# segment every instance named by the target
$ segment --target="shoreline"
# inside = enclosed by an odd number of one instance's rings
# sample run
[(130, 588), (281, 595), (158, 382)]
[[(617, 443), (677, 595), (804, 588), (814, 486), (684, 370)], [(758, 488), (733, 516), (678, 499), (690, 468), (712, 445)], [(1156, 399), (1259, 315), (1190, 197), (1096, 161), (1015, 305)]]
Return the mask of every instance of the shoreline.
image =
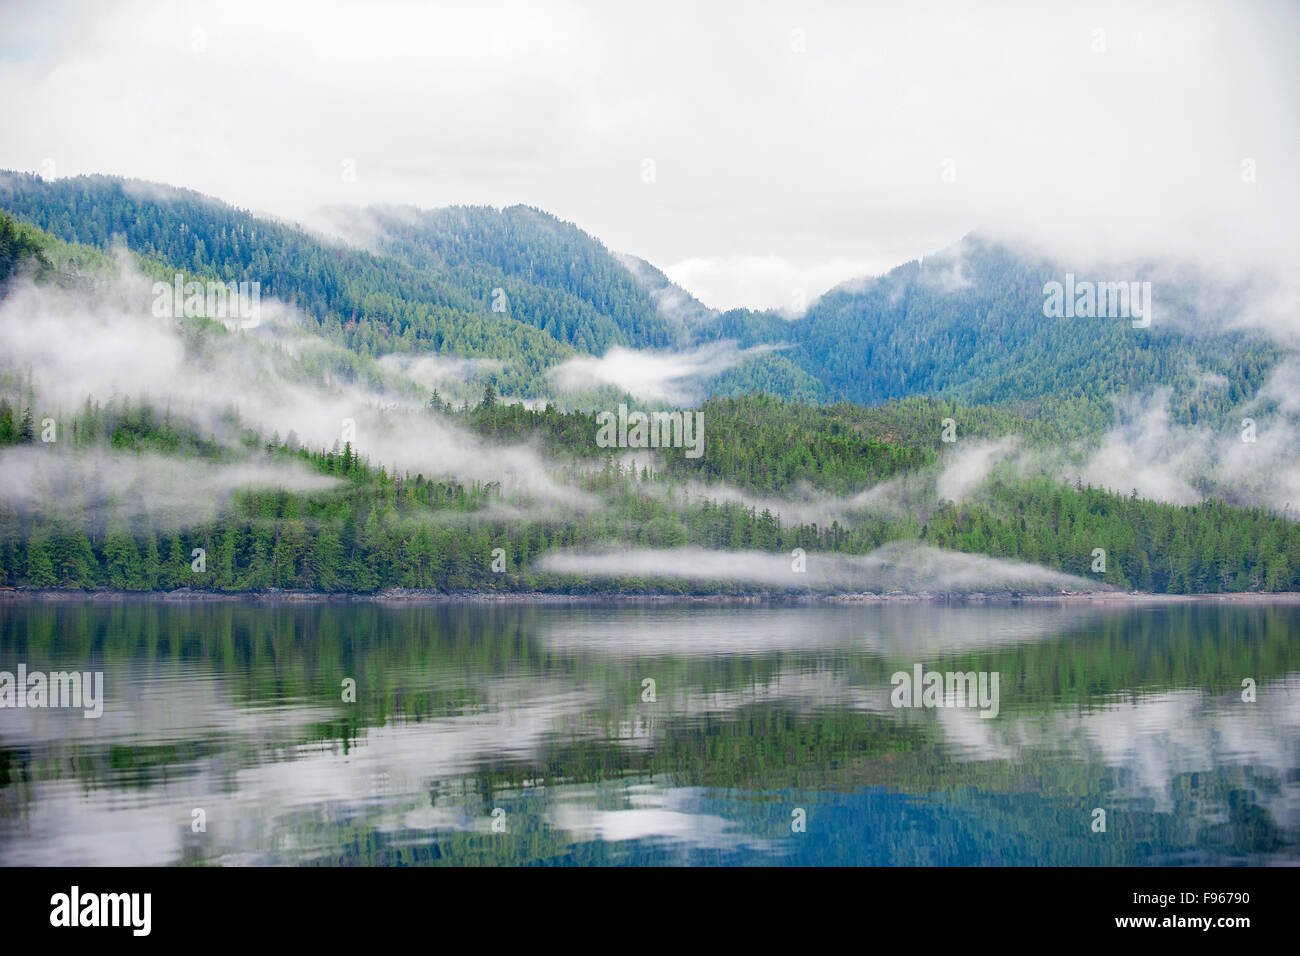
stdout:
[(5, 589), (0, 589), (0, 604), (71, 603), (132, 603), (141, 602), (288, 604), (362, 603), (421, 606), (460, 605), (707, 605), (730, 606), (767, 606), (862, 605), (916, 603), (971, 604), (1084, 604), (1096, 606), (1143, 606), (1177, 604), (1300, 605), (1300, 592), (1239, 592), (1184, 594), (1107, 591), (1041, 593), (999, 592), (851, 592), (795, 594), (782, 592), (765, 592), (743, 595), (612, 593), (570, 594), (552, 592), (494, 591), (439, 592), (395, 589), (370, 593), (289, 591), (217, 592), (184, 590), (141, 592), (107, 590), (87, 591), (63, 589)]

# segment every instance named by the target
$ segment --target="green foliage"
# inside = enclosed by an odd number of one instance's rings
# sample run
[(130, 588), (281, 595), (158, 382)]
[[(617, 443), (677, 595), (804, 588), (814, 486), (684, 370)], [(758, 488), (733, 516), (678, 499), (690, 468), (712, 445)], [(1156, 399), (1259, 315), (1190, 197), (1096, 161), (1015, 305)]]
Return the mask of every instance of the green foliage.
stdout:
[(167, 282), (177, 270), (227, 281), (257, 281), (263, 297), (275, 296), (298, 308), (326, 339), (368, 357), (393, 352), (434, 352), (505, 360), (498, 384), (512, 392), (526, 392), (542, 385), (544, 369), (571, 355), (573, 349), (541, 331), (504, 314), (494, 312), (446, 278), (388, 257), (324, 242), (290, 226), (265, 220), (191, 192), (91, 175), (47, 182), (35, 175), (13, 173), (0, 183), (0, 206), (62, 240), (108, 250), (118, 239), (146, 259), (146, 271)]
[[(1276, 514), (1211, 502), (1187, 508), (1044, 480), (994, 479), (983, 499), (901, 519), (863, 513), (851, 524), (821, 527), (784, 521), (776, 512), (677, 493), (683, 482), (721, 480), (761, 493), (783, 493), (803, 486), (838, 495), (939, 463), (936, 415), (959, 414), (975, 434), (993, 434), (1015, 423), (997, 410), (964, 410), (936, 400), (913, 399), (876, 408), (808, 406), (762, 396), (706, 402), (706, 455), (696, 460), (669, 449), (655, 473), (621, 465), (612, 450), (596, 448), (594, 414), (500, 403), (488, 392), (480, 404), (455, 414), (464, 425), (493, 441), (535, 441), (567, 466), (555, 477), (605, 499), (609, 506), (594, 513), (512, 518), (497, 516), (527, 503), (505, 498), (498, 482), (465, 484), (418, 474), (392, 475), (363, 461), (346, 445), (339, 451), (311, 450), (248, 435), (247, 452), (295, 462), (344, 481), (341, 490), (305, 494), (279, 490), (238, 490), (220, 518), (187, 526), (182, 515), (153, 513), (147, 500), (135, 503), (143, 511), (127, 524), (119, 512), (83, 512), (64, 508), (42, 518), (0, 504), (0, 585), (35, 587), (150, 589), (373, 591), (379, 589), (609, 591), (749, 593), (748, 585), (650, 580), (587, 580), (537, 572), (533, 560), (549, 550), (607, 544), (631, 548), (699, 547), (863, 554), (892, 541), (915, 540), (938, 547), (1027, 561), (1120, 587), (1173, 593), (1300, 590), (1300, 527)], [(109, 445), (128, 453), (151, 451), (216, 462), (238, 460), (238, 453), (215, 445), (148, 406), (89, 402), (58, 430), (78, 447)], [(1090, 571), (1095, 548), (1108, 551), (1105, 574)], [(206, 571), (192, 571), (191, 554), (200, 547), (206, 554)], [(504, 573), (491, 568), (495, 548), (507, 554)]]
[(659, 310), (649, 292), (620, 261), (600, 243), (573, 225), (532, 207), (514, 206), (503, 209), (458, 206), (428, 211), (371, 209), (370, 213), (378, 232), (377, 249), (413, 266), (443, 276), (489, 308), (505, 308), (513, 318), (544, 330), (556, 339), (585, 352), (600, 354), (612, 345), (661, 348), (676, 344), (677, 332)]
[[(794, 360), (821, 379), (836, 396), (868, 404), (919, 394), (950, 396), (971, 404), (1002, 404), (1024, 416), (1050, 417), (1076, 432), (1096, 431), (1111, 424), (1110, 397), (1160, 387), (1172, 388), (1175, 421), (1213, 421), (1255, 394), (1281, 353), (1275, 345), (1244, 333), (1208, 331), (1222, 326), (1222, 315), (1236, 312), (1248, 290), (1218, 290), (1196, 276), (1152, 274), (1151, 267), (1113, 279), (1151, 279), (1155, 313), (1150, 329), (1135, 329), (1125, 318), (1050, 318), (1043, 315), (1044, 283), (1062, 279), (1067, 269), (1059, 264), (1032, 260), (975, 237), (967, 237), (953, 253), (901, 266), (880, 279), (835, 289), (813, 304), (804, 318), (787, 326), (776, 338), (795, 345)], [(1226, 387), (1205, 388), (1205, 373), (1226, 377)]]
[(0, 212), (0, 284), (6, 282), (10, 277), (24, 268), (29, 267), (39, 276), (47, 274), (53, 267), (45, 251), (46, 243), (41, 233), (15, 220), (12, 216)]
[[(61, 506), (39, 516), (0, 502), (0, 584), (71, 588), (368, 591), (384, 588), (682, 591), (689, 586), (673, 581), (585, 581), (537, 573), (533, 561), (549, 549), (599, 545), (862, 552), (899, 540), (1023, 560), (1119, 586), (1179, 593), (1300, 588), (1300, 535), (1285, 516), (1216, 502), (1180, 508), (1046, 480), (1001, 479), (978, 499), (895, 515), (854, 514), (851, 524), (803, 525), (784, 519), (779, 504), (763, 510), (708, 497), (720, 483), (761, 497), (853, 496), (884, 481), (928, 481), (942, 464), (941, 422), (953, 417), (965, 438), (1013, 436), (1030, 447), (1058, 446), (1111, 424), (1110, 396), (1155, 385), (1170, 388), (1175, 419), (1217, 425), (1255, 393), (1279, 357), (1275, 347), (1242, 335), (1196, 331), (1208, 290), (1194, 278), (1162, 287), (1158, 318), (1148, 331), (1114, 319), (1051, 320), (1042, 315), (1042, 285), (1060, 270), (973, 238), (952, 255), (903, 266), (882, 279), (832, 291), (798, 320), (738, 309), (715, 316), (647, 263), (615, 256), (577, 228), (531, 208), (457, 208), (425, 213), (371, 211), (378, 234), (373, 252), (343, 247), (188, 192), (98, 176), (57, 180), (11, 173), (0, 184), (0, 237), (0, 280), (28, 269), (39, 279), (96, 284), (111, 270), (106, 251), (124, 240), (147, 275), (168, 282), (175, 274), (261, 282), (261, 292), (296, 305), (329, 347), (296, 358), (299, 380), (381, 382), (380, 355), (433, 353), (490, 358), (502, 363), (457, 410), (435, 391), (426, 413), (453, 417), (491, 442), (535, 443), (554, 457), (556, 478), (608, 503), (592, 513), (544, 515), (502, 492), (500, 480), (466, 483), (418, 474), (388, 475), (351, 449), (305, 449), (296, 440), (246, 433), (241, 447), (227, 448), (144, 401), (88, 399), (74, 414), (38, 407), (30, 369), (0, 375), (0, 447), (39, 443), (38, 421), (53, 416), (62, 443), (126, 454), (150, 453), (216, 463), (261, 455), (295, 462), (344, 481), (336, 493), (238, 492), (218, 519), (199, 523), (142, 508)], [(550, 368), (582, 352), (624, 347), (698, 346), (722, 341), (759, 349), (710, 383), (716, 396), (703, 403), (705, 454), (697, 459), (671, 448), (628, 465), (621, 451), (595, 447), (595, 413), (500, 400), (543, 393)], [(181, 332), (187, 355), (198, 361), (227, 334), (219, 322), (185, 318)], [(1089, 561), (1097, 547), (1108, 552), (1106, 573), (1094, 576)], [(718, 582), (689, 589), (738, 593), (746, 587)], [(490, 568), (497, 546), (507, 553), (507, 571)], [(190, 569), (195, 548), (206, 552), (207, 571)]]
[[(503, 366), (489, 376), (502, 394), (529, 397), (548, 392), (547, 370), (578, 353), (602, 354), (612, 346), (659, 349), (732, 341), (744, 348), (771, 346), (773, 351), (751, 355), (707, 384), (712, 394), (732, 397), (761, 391), (801, 401), (873, 404), (920, 395), (957, 399), (968, 405), (996, 405), (1025, 418), (1049, 420), (1073, 435), (1095, 434), (1113, 423), (1112, 398), (1167, 387), (1175, 421), (1223, 425), (1231, 412), (1254, 397), (1281, 354), (1276, 345), (1243, 332), (1220, 332), (1222, 315), (1239, 311), (1251, 288), (1219, 288), (1196, 275), (1162, 273), (1147, 265), (1116, 279), (1151, 279), (1157, 313), (1150, 329), (1134, 329), (1126, 318), (1062, 319), (1043, 316), (1043, 284), (1061, 278), (1067, 268), (973, 236), (943, 254), (902, 266), (877, 280), (847, 284), (820, 297), (799, 320), (739, 308), (716, 316), (643, 260), (616, 256), (579, 228), (531, 207), (454, 207), (430, 211), (379, 208), (364, 211), (368, 251), (327, 242), (292, 226), (261, 219), (193, 192), (101, 176), (46, 181), (32, 174), (8, 173), (0, 184), (0, 208), (66, 242), (106, 250), (119, 240), (143, 258), (146, 273), (169, 280), (177, 271), (229, 281), (259, 281), (262, 293), (296, 305), (328, 340), (361, 356), (432, 353), (499, 360)], [(0, 277), (34, 240), (28, 229), (15, 252), (0, 252)]]

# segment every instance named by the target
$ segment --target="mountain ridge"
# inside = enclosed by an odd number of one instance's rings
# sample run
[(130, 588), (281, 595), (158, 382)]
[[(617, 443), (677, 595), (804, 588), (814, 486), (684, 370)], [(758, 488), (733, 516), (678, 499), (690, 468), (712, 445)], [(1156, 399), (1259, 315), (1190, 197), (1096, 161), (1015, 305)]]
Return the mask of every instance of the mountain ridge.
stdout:
[[(61, 240), (108, 249), (119, 243), (163, 265), (229, 280), (251, 279), (312, 317), (326, 335), (361, 354), (426, 353), (502, 362), (488, 377), (501, 393), (527, 398), (549, 393), (549, 371), (578, 355), (604, 356), (613, 347), (662, 355), (730, 341), (740, 350), (732, 367), (700, 383), (704, 394), (735, 395), (760, 390), (797, 400), (873, 403), (928, 394), (1072, 419), (1079, 429), (1097, 431), (1113, 419), (1113, 398), (1170, 388), (1176, 419), (1190, 423), (1218, 420), (1255, 397), (1284, 352), (1265, 336), (1211, 328), (1205, 303), (1232, 308), (1231, 292), (1188, 272), (1158, 287), (1160, 316), (1150, 329), (1135, 329), (1123, 319), (1060, 320), (1043, 315), (1043, 286), (1068, 272), (1061, 264), (973, 232), (951, 246), (878, 275), (849, 280), (827, 291), (795, 320), (771, 311), (709, 309), (642, 258), (612, 251), (578, 226), (532, 206), (369, 207), (329, 213), (338, 234), (333, 242), (300, 225), (270, 220), (185, 188), (103, 175), (47, 180), (30, 173), (0, 173), (0, 208)], [(1157, 275), (1155, 264), (1135, 264), (1123, 278)], [(1215, 394), (1200, 385), (1207, 378), (1227, 381)]]

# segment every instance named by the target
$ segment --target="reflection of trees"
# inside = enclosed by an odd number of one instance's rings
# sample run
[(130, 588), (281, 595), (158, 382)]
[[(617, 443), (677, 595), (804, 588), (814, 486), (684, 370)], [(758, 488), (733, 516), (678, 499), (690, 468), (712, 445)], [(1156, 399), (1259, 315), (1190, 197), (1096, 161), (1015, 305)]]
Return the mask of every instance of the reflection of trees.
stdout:
[[(1046, 632), (1015, 643), (972, 642), (959, 633), (926, 645), (925, 665), (938, 670), (997, 670), (1002, 676), (1002, 717), (982, 723), (973, 713), (895, 712), (887, 706), (890, 673), (914, 660), (897, 640), (868, 649), (850, 639), (754, 655), (669, 653), (642, 657), (625, 641), (616, 649), (540, 641), (538, 633), (610, 620), (610, 609), (513, 607), (392, 607), (368, 603), (291, 605), (127, 602), (106, 605), (55, 604), (9, 607), (2, 620), (4, 658), (104, 667), (111, 704), (147, 676), (176, 697), (173, 718), (140, 708), (133, 740), (57, 734), (0, 748), (0, 812), (11, 821), (40, 796), (38, 783), (73, 777), (88, 788), (139, 789), (176, 785), (202, 772), (235, 792), (257, 768), (374, 750), (384, 741), (417, 740), (430, 749), (457, 733), (464, 763), (428, 780), (424, 795), (337, 807), (326, 814), (276, 808), (264, 836), (272, 859), (289, 846), (332, 848), (293, 857), (320, 862), (512, 862), (523, 860), (614, 862), (647, 850), (575, 842), (543, 821), (548, 808), (595, 790), (617, 810), (627, 781), (648, 781), (667, 792), (696, 787), (756, 841), (788, 834), (788, 800), (810, 801), (836, 821), (840, 844), (810, 834), (800, 851), (823, 862), (1158, 862), (1174, 848), (1184, 861), (1282, 852), (1295, 844), (1293, 747), (1275, 746), (1272, 757), (1228, 752), (1219, 733), (1287, 735), (1290, 716), (1273, 708), (1299, 669), (1294, 609), (1179, 607), (1087, 617), (1085, 629)], [(1174, 758), (1156, 766), (1153, 779), (1135, 779), (1126, 755), (1105, 748), (1107, 719), (1137, 724), (1158, 718), (1161, 735), (1207, 731), (1203, 768)], [(531, 714), (529, 736), (511, 749), (508, 721), (497, 738), (464, 734), (483, 714)], [(1259, 681), (1262, 702), (1239, 714), (1230, 708), (1245, 674)], [(495, 805), (508, 808), (512, 827), (508, 838), (474, 829)], [(968, 719), (996, 745), (981, 749), (952, 734), (952, 721)], [(1108, 833), (1098, 840), (1085, 823), (1096, 805), (1109, 809)], [(639, 700), (644, 675), (654, 675), (660, 696), (653, 706)], [(357, 679), (357, 704), (343, 704), (338, 690), (345, 675)], [(197, 860), (206, 844), (185, 839), (184, 858)], [(638, 614), (640, 627), (654, 628), (656, 611), (642, 609)], [(1183, 709), (1152, 710), (1172, 699)]]

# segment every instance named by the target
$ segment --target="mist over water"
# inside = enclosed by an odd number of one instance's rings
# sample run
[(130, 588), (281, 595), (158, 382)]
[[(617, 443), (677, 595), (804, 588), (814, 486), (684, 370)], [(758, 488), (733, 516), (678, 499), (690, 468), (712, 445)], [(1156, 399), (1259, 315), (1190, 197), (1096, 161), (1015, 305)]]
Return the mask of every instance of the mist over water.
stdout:
[[(310, 603), (69, 601), (0, 604), (0, 668), (103, 670), (107, 697), (102, 719), (54, 709), (0, 708), (0, 864), (484, 863), (1095, 864), (1295, 863), (1300, 860), (1300, 606), (1159, 604), (1140, 606), (891, 604), (851, 607), (404, 606), (372, 602)], [(918, 665), (936, 671), (1000, 674), (1001, 708), (995, 720), (958, 706), (900, 709), (891, 704), (891, 675)], [(344, 701), (344, 679), (356, 680), (356, 702)], [(1097, 808), (1106, 810), (1106, 831), (1091, 827)], [(1256, 699), (1243, 701), (1244, 678), (1255, 681)]]

